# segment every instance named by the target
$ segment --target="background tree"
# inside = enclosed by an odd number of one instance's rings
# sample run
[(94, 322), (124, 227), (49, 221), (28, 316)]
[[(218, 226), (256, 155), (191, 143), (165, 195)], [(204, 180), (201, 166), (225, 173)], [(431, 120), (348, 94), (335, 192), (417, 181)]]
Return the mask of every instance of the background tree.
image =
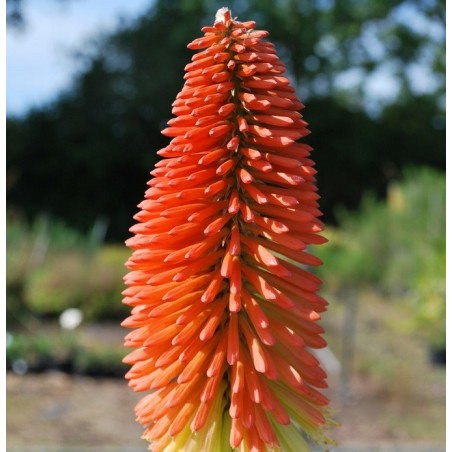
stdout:
[[(307, 108), (304, 113), (313, 133), (308, 139), (315, 149), (322, 206), (327, 221), (334, 221), (335, 206), (357, 207), (364, 191), (371, 190), (383, 195), (389, 181), (398, 177), (403, 167), (409, 165), (428, 165), (444, 169), (445, 63), (445, 1), (411, 0), (382, 1), (324, 0), (301, 2), (294, 0), (237, 0), (229, 2), (234, 15), (256, 20), (261, 28), (269, 31)], [(23, 211), (30, 219), (43, 212), (60, 218), (82, 230), (89, 229), (98, 218), (104, 218), (109, 222), (108, 239), (121, 240), (127, 237), (130, 220), (143, 193), (149, 170), (157, 158), (156, 152), (168, 142), (159, 132), (171, 116), (170, 106), (179, 88), (184, 66), (192, 57), (185, 45), (199, 34), (200, 25), (209, 24), (216, 11), (223, 3), (211, 0), (156, 1), (139, 19), (122, 27), (110, 36), (99, 37), (90, 47), (79, 54), (82, 69), (75, 77), (72, 85), (53, 103), (30, 112), (23, 118), (7, 118), (7, 198), (9, 207)], [(389, 75), (387, 95), (377, 102), (369, 93), (372, 84), (381, 73)], [(20, 20), (20, 0), (8, 0), (8, 5), (13, 5)], [(431, 81), (425, 89), (419, 79)]]

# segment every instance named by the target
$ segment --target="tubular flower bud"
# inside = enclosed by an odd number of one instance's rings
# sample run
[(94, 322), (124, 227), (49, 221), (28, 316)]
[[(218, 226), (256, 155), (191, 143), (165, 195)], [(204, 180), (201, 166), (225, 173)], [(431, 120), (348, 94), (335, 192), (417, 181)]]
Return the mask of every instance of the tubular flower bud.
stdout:
[(134, 251), (127, 263), (130, 272), (125, 278), (124, 303), (133, 308), (122, 326), (133, 329), (126, 337), (125, 345), (133, 349), (123, 361), (131, 366), (126, 376), (132, 389), (148, 393), (136, 406), (137, 421), (145, 427), (144, 435), (153, 451), (226, 451), (309, 450), (309, 440), (324, 444), (332, 443), (323, 431), (333, 423), (327, 416), (328, 399), (319, 391), (326, 386), (326, 375), (310, 349), (324, 347), (323, 331), (317, 322), (328, 303), (317, 294), (321, 281), (306, 268), (321, 264), (320, 260), (307, 252), (308, 245), (323, 243), (313, 163), (309, 158), (311, 147), (298, 141), (309, 133), (299, 110), (303, 107), (288, 79), (272, 44), (264, 40), (269, 33), (255, 29), (255, 23), (235, 21), (226, 7), (218, 11), (214, 25), (202, 29), (205, 35), (191, 42), (187, 48), (197, 51), (186, 68), (185, 83), (173, 104), (173, 117), (162, 133), (171, 138), (170, 144), (157, 153), (163, 158), (157, 165), (131, 231), (135, 234), (125, 243)]

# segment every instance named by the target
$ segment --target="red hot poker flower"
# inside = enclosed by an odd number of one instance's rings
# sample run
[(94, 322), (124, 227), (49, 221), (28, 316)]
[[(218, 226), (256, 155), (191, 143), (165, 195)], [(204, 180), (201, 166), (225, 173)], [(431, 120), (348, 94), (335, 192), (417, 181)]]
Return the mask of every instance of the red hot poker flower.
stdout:
[(317, 199), (313, 161), (309, 159), (310, 146), (296, 142), (309, 133), (299, 110), (303, 108), (285, 74), (285, 67), (276, 54), (273, 44), (263, 40), (269, 33), (254, 29), (255, 23), (232, 20), (230, 10), (222, 7), (213, 26), (203, 28), (204, 35), (187, 46), (198, 51), (186, 67), (185, 84), (173, 104), (173, 117), (162, 133), (172, 139), (169, 145), (158, 152), (162, 159), (152, 172), (153, 176), (131, 231), (135, 234), (126, 244), (135, 251), (127, 263), (130, 272), (125, 278), (124, 303), (132, 307), (131, 315), (122, 325), (134, 329), (126, 336), (125, 345), (135, 349), (123, 360), (132, 366), (126, 376), (133, 390), (150, 392), (136, 406), (137, 420), (146, 427), (144, 435), (153, 451), (230, 450), (310, 450), (304, 434), (320, 443), (329, 441), (322, 431), (328, 422), (324, 411), (329, 400), (318, 390), (326, 387), (326, 375), (309, 349), (324, 347), (323, 329), (316, 323), (328, 303), (316, 293), (322, 282), (305, 267), (320, 265), (320, 260), (306, 251), (307, 245), (324, 243)]

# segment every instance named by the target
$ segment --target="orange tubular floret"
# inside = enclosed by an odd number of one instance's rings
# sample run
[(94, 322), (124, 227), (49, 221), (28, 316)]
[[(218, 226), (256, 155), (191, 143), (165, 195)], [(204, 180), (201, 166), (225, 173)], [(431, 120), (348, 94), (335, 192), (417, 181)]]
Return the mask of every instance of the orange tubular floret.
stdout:
[(133, 235), (126, 243), (134, 251), (127, 263), (130, 272), (125, 278), (124, 303), (132, 308), (131, 314), (121, 325), (132, 330), (125, 338), (125, 345), (134, 349), (123, 360), (131, 367), (126, 377), (134, 391), (153, 391), (136, 405), (137, 420), (145, 427), (144, 437), (151, 442), (151, 450), (175, 449), (179, 435), (187, 435), (187, 428), (191, 429), (190, 449), (205, 450), (214, 428), (221, 432), (223, 415), (230, 416), (229, 442), (231, 447), (258, 452), (280, 447), (282, 430), (275, 423), (289, 425), (293, 414), (299, 428), (319, 442), (328, 441), (320, 429), (327, 423), (324, 408), (328, 401), (316, 388), (326, 388), (325, 375), (318, 360), (306, 348), (325, 347), (322, 328), (317, 322), (328, 304), (317, 293), (322, 281), (304, 266), (322, 265), (321, 260), (305, 251), (307, 245), (323, 243), (314, 164), (310, 157), (311, 147), (296, 141), (310, 133), (300, 111), (304, 107), (290, 83), (273, 44), (263, 41), (269, 33), (255, 29), (255, 22), (238, 22), (226, 7), (218, 11), (214, 25), (202, 28), (204, 35), (192, 41), (187, 48), (197, 51), (185, 68), (184, 85), (172, 105), (173, 117), (162, 132), (171, 142), (157, 153), (162, 159), (156, 164), (131, 231)]

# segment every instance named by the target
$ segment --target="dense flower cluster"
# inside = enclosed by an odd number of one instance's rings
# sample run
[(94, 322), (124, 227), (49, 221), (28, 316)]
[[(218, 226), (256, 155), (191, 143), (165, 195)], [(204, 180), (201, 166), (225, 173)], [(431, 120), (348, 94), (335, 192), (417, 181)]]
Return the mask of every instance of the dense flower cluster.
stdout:
[(307, 245), (323, 243), (317, 199), (313, 161), (309, 159), (311, 147), (296, 141), (309, 133), (299, 111), (303, 107), (286, 77), (284, 64), (278, 58), (273, 44), (263, 40), (269, 33), (254, 29), (255, 23), (232, 20), (230, 11), (223, 7), (218, 13), (214, 26), (203, 27), (204, 36), (189, 44), (189, 49), (200, 50), (186, 67), (185, 84), (173, 104), (173, 117), (162, 133), (172, 138), (170, 144), (157, 153), (163, 158), (156, 166), (132, 230), (134, 236), (126, 242), (134, 251), (127, 264), (130, 271), (125, 278), (124, 302), (134, 309), (122, 326), (134, 329), (126, 337), (125, 346), (135, 348), (124, 360), (132, 366), (126, 377), (134, 391), (150, 391), (136, 406), (137, 420), (146, 427), (144, 435), (153, 450), (179, 451), (266, 450), (309, 451), (306, 435), (319, 442), (328, 442), (321, 429), (327, 423), (325, 411), (328, 400), (318, 389), (326, 387), (326, 375), (309, 349), (324, 347), (323, 330), (317, 323), (327, 304), (316, 292), (322, 282), (305, 267), (320, 265), (320, 260), (306, 251)]

